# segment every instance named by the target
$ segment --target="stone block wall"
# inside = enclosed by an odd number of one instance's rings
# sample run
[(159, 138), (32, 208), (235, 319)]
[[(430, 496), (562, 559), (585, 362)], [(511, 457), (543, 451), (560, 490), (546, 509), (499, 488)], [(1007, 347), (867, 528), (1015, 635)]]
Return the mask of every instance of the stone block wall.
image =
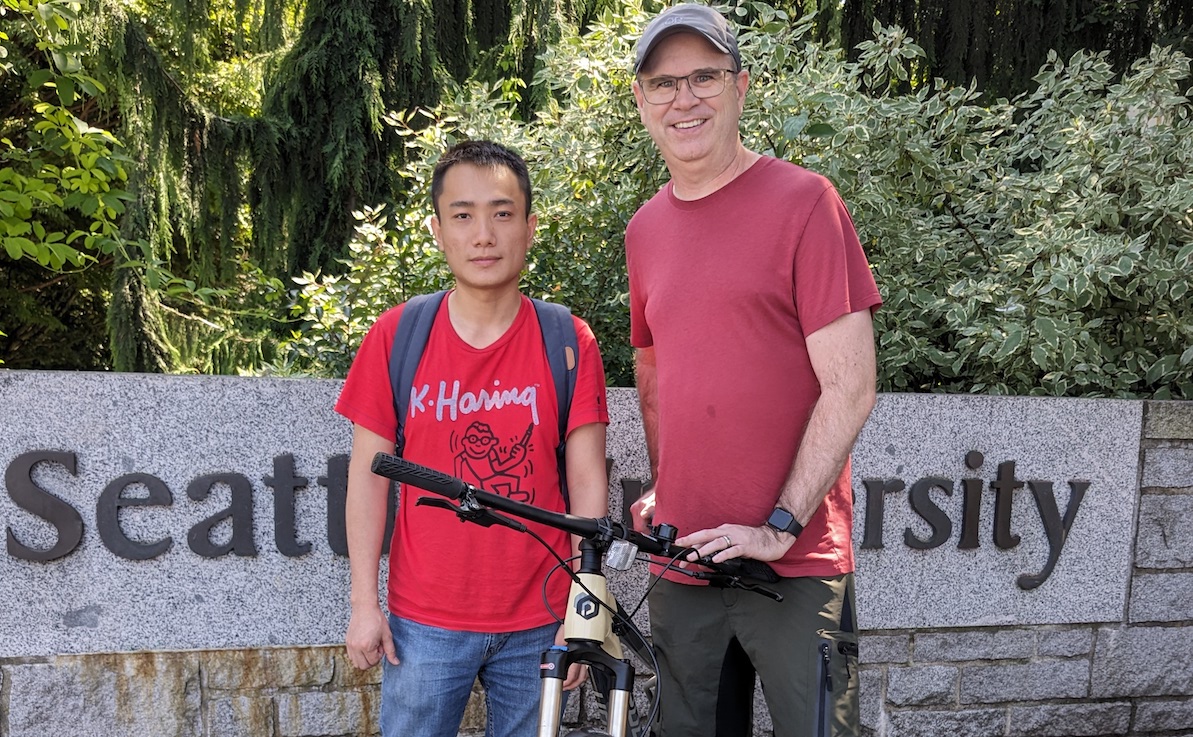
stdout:
[[(175, 651), (57, 656), (0, 660), (0, 735), (6, 737), (368, 737), (378, 735), (379, 668), (361, 672), (352, 666), (340, 645), (230, 650)], [(484, 704), (478, 685), (465, 713), (461, 735), (484, 734)], [(565, 717), (567, 725), (578, 726), (583, 719), (584, 699), (571, 699)], [(590, 714), (596, 705), (588, 698)]]

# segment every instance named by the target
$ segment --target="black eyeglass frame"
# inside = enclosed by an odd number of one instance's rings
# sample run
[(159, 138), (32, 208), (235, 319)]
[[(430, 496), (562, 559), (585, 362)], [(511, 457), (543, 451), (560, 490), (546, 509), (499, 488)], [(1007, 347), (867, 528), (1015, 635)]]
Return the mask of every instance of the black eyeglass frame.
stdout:
[[(660, 105), (673, 103), (679, 93), (679, 84), (681, 80), (686, 81), (689, 90), (697, 99), (710, 99), (723, 93), (729, 82), (730, 76), (736, 77), (742, 70), (722, 68), (723, 69), (699, 69), (683, 76), (673, 76), (665, 75), (653, 77), (639, 77), (638, 82), (644, 98), (649, 104)], [(692, 77), (700, 75), (714, 75), (720, 76), (721, 84), (715, 91), (698, 89), (692, 82)], [(658, 86), (651, 88), (649, 84), (662, 82), (667, 80), (673, 81), (675, 85), (667, 99), (652, 99), (652, 95), (657, 96), (660, 91)]]

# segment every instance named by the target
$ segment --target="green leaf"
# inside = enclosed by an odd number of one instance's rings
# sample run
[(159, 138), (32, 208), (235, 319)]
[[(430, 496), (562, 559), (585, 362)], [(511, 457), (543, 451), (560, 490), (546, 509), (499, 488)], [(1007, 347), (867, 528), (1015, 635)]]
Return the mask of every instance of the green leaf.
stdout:
[(788, 139), (793, 139), (801, 133), (807, 125), (809, 118), (806, 112), (793, 117), (788, 118), (784, 121), (782, 129), (784, 137)]
[(1060, 333), (1058, 325), (1052, 318), (1044, 317), (1037, 317), (1033, 322), (1033, 326), (1042, 339), (1047, 342), (1050, 346), (1056, 347), (1058, 344)]
[(1048, 364), (1048, 353), (1044, 346), (1037, 343), (1032, 346), (1030, 354), (1034, 364), (1041, 368), (1046, 368)]
[(56, 81), (57, 93), (60, 103), (65, 107), (69, 107), (74, 104), (76, 97), (74, 82), (69, 77), (61, 76)]
[(1019, 326), (1012, 326), (1007, 329), (1007, 337), (997, 349), (992, 356), (992, 361), (999, 362), (1005, 359), (1019, 349), (1024, 337), (1024, 330)]
[(55, 76), (53, 71), (49, 69), (37, 69), (29, 74), (27, 78), (29, 86), (33, 89), (37, 89), (43, 86)]
[(1176, 255), (1175, 260), (1178, 265), (1188, 266), (1193, 265), (1193, 243), (1190, 243), (1180, 248)]

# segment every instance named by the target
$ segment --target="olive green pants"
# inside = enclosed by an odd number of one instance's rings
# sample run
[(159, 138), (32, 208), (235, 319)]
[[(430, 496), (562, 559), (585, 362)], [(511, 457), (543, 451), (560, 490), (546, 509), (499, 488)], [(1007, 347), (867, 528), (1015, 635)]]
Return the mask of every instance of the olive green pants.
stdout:
[(776, 737), (852, 737), (859, 734), (856, 608), (852, 573), (829, 578), (787, 578), (768, 587), (784, 596), (782, 603), (752, 592), (659, 581), (649, 598), (652, 639), (658, 657), (661, 704), (660, 737), (726, 737), (751, 733), (750, 695), (753, 690), (754, 670), (760, 676)]

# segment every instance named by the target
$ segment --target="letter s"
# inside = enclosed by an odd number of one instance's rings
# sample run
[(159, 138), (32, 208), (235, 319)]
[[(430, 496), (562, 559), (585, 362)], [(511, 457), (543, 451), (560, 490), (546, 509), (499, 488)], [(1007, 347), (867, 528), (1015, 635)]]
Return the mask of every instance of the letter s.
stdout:
[(68, 555), (80, 544), (83, 532), (83, 521), (78, 511), (67, 502), (39, 487), (32, 481), (32, 471), (37, 464), (43, 462), (56, 463), (63, 466), (72, 475), (77, 475), (77, 460), (74, 453), (41, 450), (28, 452), (16, 457), (6, 469), (5, 481), (11, 499), (16, 505), (53, 525), (57, 531), (57, 541), (51, 548), (44, 550), (30, 548), (18, 541), (10, 527), (6, 528), (8, 553), (17, 558), (33, 561), (51, 561)]

